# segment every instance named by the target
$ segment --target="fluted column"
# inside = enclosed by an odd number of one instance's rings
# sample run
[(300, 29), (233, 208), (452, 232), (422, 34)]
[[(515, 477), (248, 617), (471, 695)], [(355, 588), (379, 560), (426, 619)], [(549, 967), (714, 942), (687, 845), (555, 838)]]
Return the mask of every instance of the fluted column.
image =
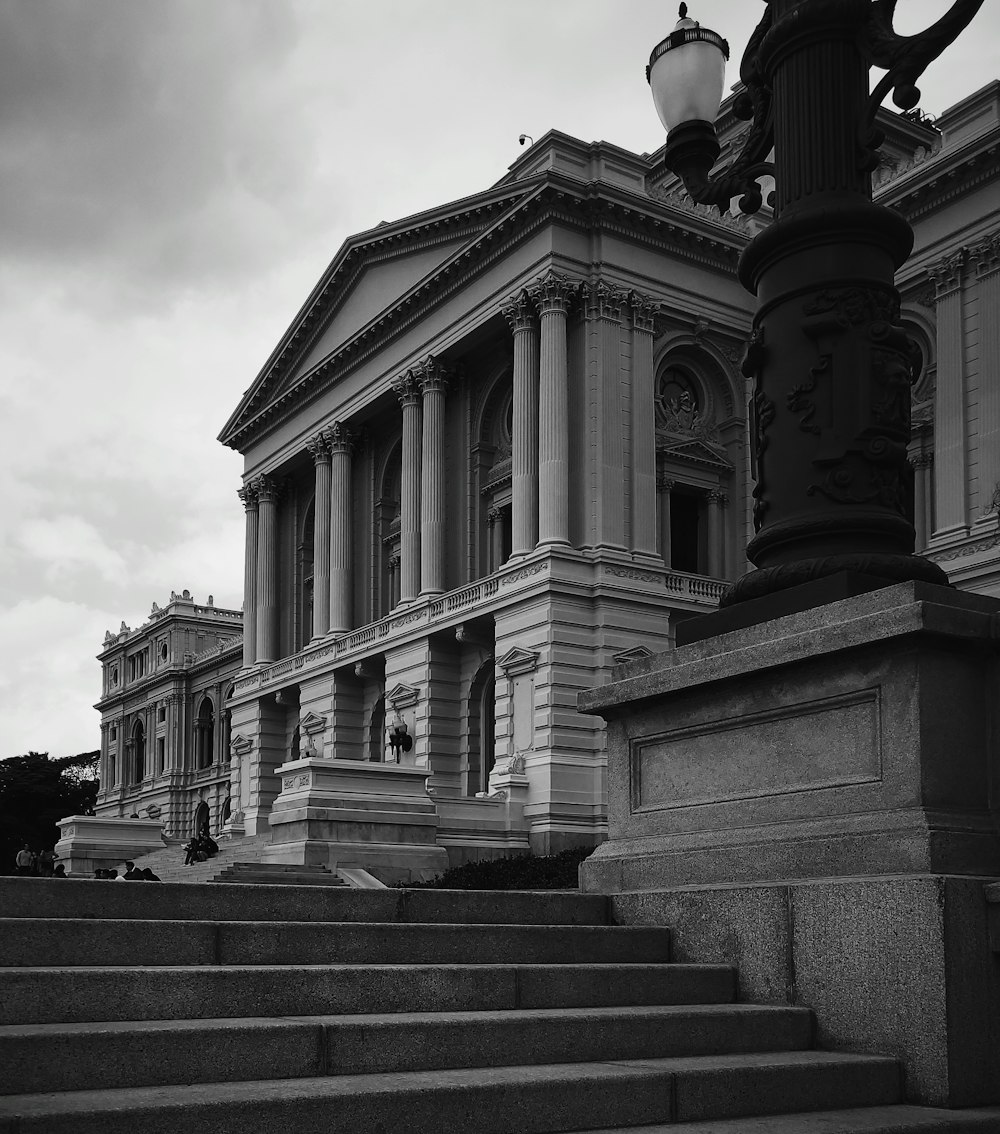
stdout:
[(331, 508), (331, 457), (329, 443), (324, 433), (320, 433), (307, 442), (307, 447), (313, 457), (315, 468), (313, 563), (313, 615), (312, 638), (316, 639), (326, 634), (330, 627)]
[(728, 498), (722, 491), (710, 491), (707, 495), (708, 519), (708, 574), (714, 578), (725, 578), (724, 510), (728, 502)]
[(533, 303), (526, 291), (522, 290), (501, 308), (513, 334), (513, 417), (512, 440), (512, 555), (521, 555), (533, 550), (538, 540), (538, 459), (539, 363), (538, 326)]
[(338, 422), (323, 432), (330, 449), (331, 463), (329, 546), (330, 565), (329, 574), (329, 628), (331, 633), (342, 633), (352, 628), (352, 550), (351, 541), (352, 519), (352, 458), (355, 437), (349, 427)]
[(419, 369), (418, 380), (423, 394), (420, 499), (420, 593), (430, 595), (443, 593), (445, 586), (445, 404), (447, 373), (438, 361), (431, 358)]
[(1000, 321), (996, 318), (1000, 307), (1000, 233), (996, 233), (970, 251), (977, 268), (979, 325), (978, 391), (979, 401), (978, 426), (978, 481), (979, 491), (977, 519), (988, 518), (992, 528), (1000, 514)]
[(631, 364), (632, 386), (631, 418), (632, 462), (631, 497), (632, 515), (631, 546), (633, 551), (654, 556), (657, 550), (656, 513), (656, 477), (653, 342), (657, 305), (652, 299), (632, 291), (630, 298), (632, 321), (632, 357)]
[(933, 528), (931, 468), (934, 456), (930, 453), (919, 453), (910, 459), (914, 469), (914, 508), (915, 546), (918, 553), (927, 547)]
[(539, 417), (539, 544), (569, 544), (569, 453), (567, 315), (573, 290), (571, 282), (555, 272), (549, 272), (530, 289), (538, 311), (540, 327)]
[(419, 385), (414, 372), (410, 371), (393, 386), (402, 407), (403, 421), (400, 526), (400, 602), (410, 602), (417, 597), (420, 587), (420, 532), (422, 401)]
[(931, 267), (929, 273), (935, 285), (937, 302), (937, 377), (935, 394), (936, 512), (937, 534), (964, 529), (967, 523), (966, 505), (967, 456), (962, 305), (962, 285), (964, 252), (960, 251)]
[(256, 640), (256, 661), (265, 663), (277, 659), (279, 602), (277, 512), (278, 486), (275, 480), (268, 476), (259, 476), (254, 483), (257, 491), (259, 519), (258, 526)]
[(257, 604), (258, 537), (259, 517), (257, 492), (254, 482), (251, 482), (237, 491), (244, 506), (246, 515), (245, 559), (243, 617), (243, 668), (249, 668), (255, 664), (257, 656), (256, 616)]

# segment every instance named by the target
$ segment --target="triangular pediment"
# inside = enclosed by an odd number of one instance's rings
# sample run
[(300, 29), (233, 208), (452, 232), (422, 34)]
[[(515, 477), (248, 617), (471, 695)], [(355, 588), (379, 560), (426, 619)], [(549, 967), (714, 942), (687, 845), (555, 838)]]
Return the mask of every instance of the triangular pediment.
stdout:
[(678, 439), (662, 437), (657, 438), (657, 453), (660, 458), (682, 462), (726, 472), (731, 472), (733, 467), (723, 454), (716, 448), (699, 438)]
[(419, 698), (419, 689), (403, 683), (398, 683), (386, 693), (386, 702), (396, 709), (404, 708), (415, 704)]
[(415, 298), (530, 191), (533, 185), (503, 186), (351, 237), (345, 242), (220, 434), (219, 440), (238, 448), (241, 431), (314, 375), (332, 355), (351, 348), (367, 335), (378, 333), (397, 310), (411, 306)]
[(640, 645), (614, 654), (613, 659), (616, 664), (627, 664), (631, 662), (640, 661), (653, 656), (653, 651), (646, 647)]
[(301, 731), (311, 736), (315, 734), (322, 733), (326, 727), (326, 718), (311, 712), (307, 712), (304, 716), (300, 717), (299, 725)]
[(539, 658), (539, 653), (514, 646), (498, 659), (496, 665), (509, 674), (514, 674), (532, 671), (536, 668)]

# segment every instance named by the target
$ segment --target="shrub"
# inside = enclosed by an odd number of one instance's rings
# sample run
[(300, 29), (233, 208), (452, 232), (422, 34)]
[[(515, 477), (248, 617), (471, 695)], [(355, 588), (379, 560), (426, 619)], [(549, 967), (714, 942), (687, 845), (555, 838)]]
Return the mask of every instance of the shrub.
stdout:
[(472, 862), (451, 868), (430, 881), (401, 884), (409, 888), (429, 888), (483, 890), (576, 889), (578, 885), (578, 865), (593, 852), (593, 847), (574, 847), (554, 855), (544, 856), (522, 854)]

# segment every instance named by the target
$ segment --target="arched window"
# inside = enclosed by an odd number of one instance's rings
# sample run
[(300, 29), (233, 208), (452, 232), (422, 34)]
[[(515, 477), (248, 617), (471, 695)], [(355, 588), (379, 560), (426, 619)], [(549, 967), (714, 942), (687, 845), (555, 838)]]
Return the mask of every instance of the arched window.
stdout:
[(201, 801), (196, 808), (194, 818), (194, 835), (210, 834), (210, 811), (208, 805), (205, 801)]
[(141, 783), (145, 776), (145, 749), (146, 743), (145, 730), (141, 720), (137, 720), (133, 726), (132, 735), (133, 758), (132, 763), (132, 782)]
[(489, 777), (495, 763), (495, 671), (493, 658), (489, 658), (480, 668), (470, 686), (469, 703), (469, 738), (467, 794), (471, 796), (488, 789)]
[(205, 696), (201, 703), (196, 721), (195, 731), (196, 735), (196, 767), (200, 769), (210, 767), (214, 761), (214, 708), (209, 697)]
[(513, 438), (513, 373), (505, 367), (495, 378), (483, 402), (477, 441), (472, 454), (475, 478), (479, 488), (478, 497), (479, 518), (478, 575), (482, 577), (499, 569), (512, 553), (512, 460)]

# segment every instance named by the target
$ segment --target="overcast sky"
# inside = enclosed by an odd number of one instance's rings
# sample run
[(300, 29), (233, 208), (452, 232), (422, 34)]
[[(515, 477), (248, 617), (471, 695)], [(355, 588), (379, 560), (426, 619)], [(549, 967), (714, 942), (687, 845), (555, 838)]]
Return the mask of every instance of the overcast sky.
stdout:
[[(519, 154), (518, 134), (540, 137), (549, 128), (651, 152), (663, 141), (643, 76), (649, 51), (676, 21), (676, 6), (647, 0), (464, 0), (0, 0), (0, 502), (0, 757), (35, 749), (63, 755), (98, 747), (99, 650), (106, 629), (137, 625), (175, 589), (237, 609), (242, 601), (243, 513), (236, 496), (242, 459), (214, 439), (314, 283), (347, 235), (489, 186)], [(924, 76), (922, 108), (934, 114), (995, 77), (1000, 5), (992, 0), (963, 38)], [(736, 62), (762, 8), (749, 0), (692, 0), (690, 14), (730, 38)], [(897, 27), (912, 34), (947, 10), (947, 0), (900, 0)]]

